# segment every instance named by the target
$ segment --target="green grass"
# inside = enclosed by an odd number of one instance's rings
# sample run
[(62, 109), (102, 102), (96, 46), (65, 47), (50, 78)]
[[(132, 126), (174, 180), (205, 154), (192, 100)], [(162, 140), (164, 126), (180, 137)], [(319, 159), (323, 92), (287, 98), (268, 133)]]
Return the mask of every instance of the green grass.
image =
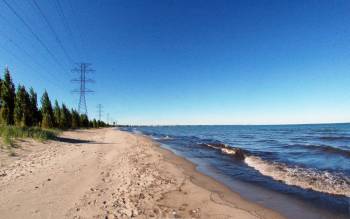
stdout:
[(37, 127), (26, 127), (6, 126), (0, 126), (0, 135), (3, 140), (3, 144), (9, 145), (13, 144), (13, 139), (20, 138), (31, 138), (42, 141), (46, 140), (53, 139), (58, 135), (59, 131), (57, 130), (48, 129), (44, 129)]
[(14, 149), (19, 147), (20, 146), (16, 144), (14, 140), (17, 138), (31, 138), (36, 140), (43, 141), (53, 139), (55, 139), (57, 135), (58, 135), (60, 131), (58, 130), (48, 129), (44, 129), (37, 127), (27, 127), (5, 126), (0, 126), (0, 136), (2, 141), (2, 145), (0, 142), (1, 148), (6, 148), (10, 156), (16, 156), (15, 150)]

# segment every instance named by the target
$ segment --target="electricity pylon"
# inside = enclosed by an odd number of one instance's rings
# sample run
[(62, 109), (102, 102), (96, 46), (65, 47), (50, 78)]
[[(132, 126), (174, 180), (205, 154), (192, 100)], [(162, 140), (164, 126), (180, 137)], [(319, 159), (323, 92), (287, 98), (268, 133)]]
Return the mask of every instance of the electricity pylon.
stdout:
[(92, 65), (88, 63), (77, 63), (77, 68), (76, 66), (73, 70), (72, 68), (72, 72), (77, 73), (81, 76), (79, 77), (71, 80), (72, 82), (76, 82), (80, 83), (80, 88), (72, 91), (74, 93), (78, 93), (80, 94), (78, 108), (78, 112), (81, 114), (86, 114), (86, 116), (88, 112), (86, 104), (86, 99), (85, 94), (87, 93), (91, 93), (95, 92), (91, 90), (86, 88), (86, 83), (90, 83), (94, 82), (93, 80), (86, 77), (86, 74), (89, 73), (94, 72), (94, 70), (88, 67)]
[(98, 104), (97, 107), (98, 111), (98, 115), (99, 121), (101, 121), (102, 111), (103, 113), (102, 108), (103, 108), (102, 104)]

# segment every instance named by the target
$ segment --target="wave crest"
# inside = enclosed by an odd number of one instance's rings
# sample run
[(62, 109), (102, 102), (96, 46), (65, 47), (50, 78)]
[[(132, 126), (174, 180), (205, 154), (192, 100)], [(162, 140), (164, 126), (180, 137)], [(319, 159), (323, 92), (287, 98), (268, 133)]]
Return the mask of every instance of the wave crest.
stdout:
[(223, 153), (226, 154), (230, 155), (236, 158), (237, 159), (242, 160), (246, 157), (247, 153), (245, 150), (239, 148), (235, 148), (230, 146), (226, 144), (220, 143), (200, 143), (200, 145), (208, 147), (219, 150)]
[(281, 181), (286, 184), (300, 187), (306, 189), (311, 189), (315, 191), (332, 194), (338, 195), (342, 195), (350, 197), (350, 179), (344, 175), (338, 174), (333, 174), (329, 172), (325, 171), (320, 171), (313, 169), (309, 169), (298, 167), (290, 167), (284, 164), (274, 162), (272, 163), (255, 156), (247, 156), (244, 160), (247, 165), (255, 169), (265, 176), (271, 177), (275, 180)]

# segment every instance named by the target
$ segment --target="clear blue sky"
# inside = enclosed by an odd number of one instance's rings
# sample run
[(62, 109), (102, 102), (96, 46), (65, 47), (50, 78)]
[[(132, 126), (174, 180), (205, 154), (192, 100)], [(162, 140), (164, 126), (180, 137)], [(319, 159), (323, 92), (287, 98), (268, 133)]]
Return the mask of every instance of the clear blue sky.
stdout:
[[(168, 0), (149, 1), (109, 0), (90, 1), (84, 0), (59, 0), (65, 19), (60, 14), (60, 7), (55, 0), (36, 0), (57, 33), (68, 54), (75, 61), (91, 62), (96, 72), (90, 75), (97, 82), (88, 86), (97, 93), (87, 96), (89, 116), (96, 117), (96, 104), (101, 103), (104, 107), (104, 120), (108, 112), (113, 119), (124, 124), (269, 124), (292, 123), (350, 122), (350, 1), (345, 0), (331, 1), (304, 1), (224, 0), (210, 1)], [(2, 69), (7, 64), (14, 76), (15, 82), (34, 87), (40, 95), (46, 87), (52, 99), (62, 100), (72, 107), (77, 107), (78, 97), (70, 92), (75, 86), (69, 82), (75, 75), (69, 71), (73, 66), (61, 49), (54, 36), (34, 5), (32, 0), (6, 0), (35, 32), (59, 61), (59, 66), (9, 8), (0, 0), (0, 64)]]

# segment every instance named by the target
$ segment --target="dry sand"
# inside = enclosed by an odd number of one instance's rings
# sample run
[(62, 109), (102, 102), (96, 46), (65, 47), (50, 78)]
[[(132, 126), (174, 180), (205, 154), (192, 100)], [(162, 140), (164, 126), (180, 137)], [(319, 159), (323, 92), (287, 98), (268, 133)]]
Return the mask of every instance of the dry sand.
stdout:
[(115, 130), (111, 129), (87, 130), (63, 132), (60, 141), (36, 142), (32, 140), (25, 140), (17, 143), (22, 147), (16, 150), (17, 156), (11, 157), (0, 151), (1, 164), (0, 169), (0, 218), (128, 218), (132, 217), (141, 218), (266, 218), (283, 218), (279, 214), (255, 204), (246, 201), (216, 181), (195, 171), (195, 166), (189, 162), (161, 148), (151, 140), (145, 137)]

